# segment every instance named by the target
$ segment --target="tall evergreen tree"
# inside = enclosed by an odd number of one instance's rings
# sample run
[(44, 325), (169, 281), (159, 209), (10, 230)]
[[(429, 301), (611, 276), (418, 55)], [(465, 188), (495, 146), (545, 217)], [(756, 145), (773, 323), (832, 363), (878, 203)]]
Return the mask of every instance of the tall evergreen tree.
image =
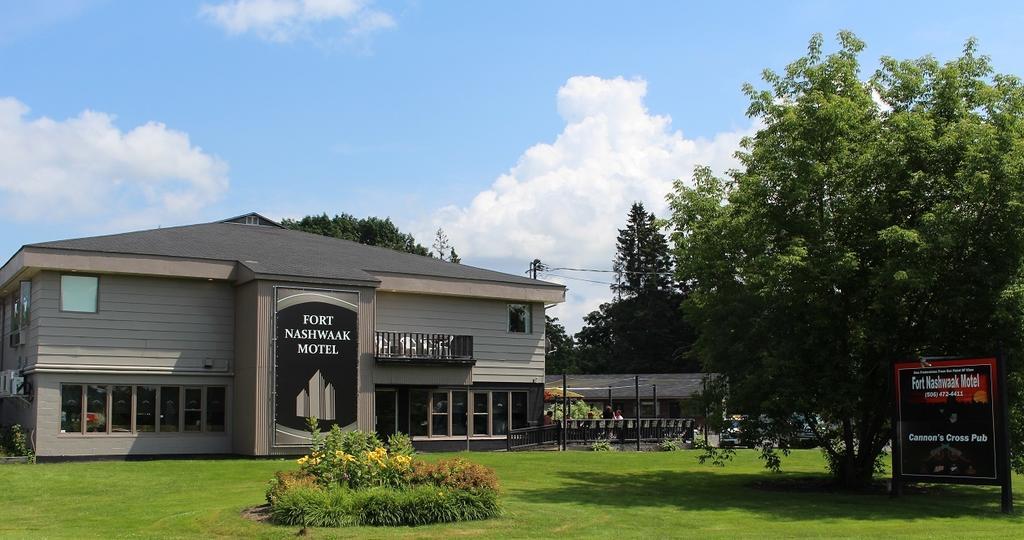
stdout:
[(611, 288), (621, 297), (629, 297), (652, 292), (668, 290), (671, 284), (670, 275), (672, 268), (666, 237), (658, 230), (654, 214), (646, 211), (642, 203), (636, 201), (630, 209), (626, 228), (620, 229), (617, 241), (617, 251), (613, 266), (616, 276), (616, 284)]
[(685, 296), (673, 286), (671, 276), (672, 264), (665, 236), (658, 229), (656, 217), (637, 202), (630, 209), (625, 228), (619, 231), (613, 268), (618, 278), (611, 289), (618, 295), (614, 301), (603, 304), (584, 318), (585, 326), (576, 335), (575, 366), (585, 373), (625, 373), (692, 372), (699, 371), (699, 365), (690, 349), (696, 337), (691, 327), (683, 320), (680, 306)]

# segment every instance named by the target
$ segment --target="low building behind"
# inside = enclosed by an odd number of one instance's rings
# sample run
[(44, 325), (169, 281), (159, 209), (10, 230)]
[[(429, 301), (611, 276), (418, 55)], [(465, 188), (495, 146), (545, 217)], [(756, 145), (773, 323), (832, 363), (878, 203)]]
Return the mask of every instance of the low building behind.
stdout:
[[(692, 401), (702, 390), (705, 373), (663, 373), (661, 374), (571, 374), (566, 376), (568, 390), (582, 396), (585, 402), (602, 410), (609, 405), (613, 410), (620, 410), (625, 418), (635, 418), (638, 390), (642, 418), (667, 418), (700, 417), (699, 411), (693, 410)], [(546, 375), (546, 388), (560, 390), (563, 383), (562, 375)], [(639, 377), (639, 385), (638, 389), (634, 377)]]

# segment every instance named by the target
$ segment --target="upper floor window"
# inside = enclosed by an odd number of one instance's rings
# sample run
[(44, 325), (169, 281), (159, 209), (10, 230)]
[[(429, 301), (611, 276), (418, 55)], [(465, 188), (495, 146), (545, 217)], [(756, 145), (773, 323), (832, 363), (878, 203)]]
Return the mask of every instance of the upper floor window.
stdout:
[(508, 304), (508, 331), (512, 333), (530, 333), (532, 328), (531, 313), (531, 306), (528, 304)]
[(94, 276), (61, 275), (61, 292), (60, 299), (62, 311), (93, 313), (97, 312), (98, 296), (98, 277)]
[(13, 347), (23, 344), (21, 330), (28, 328), (30, 319), (31, 289), (31, 281), (22, 281), (20, 284), (20, 289), (13, 299), (12, 306), (12, 313), (10, 327), (10, 345)]

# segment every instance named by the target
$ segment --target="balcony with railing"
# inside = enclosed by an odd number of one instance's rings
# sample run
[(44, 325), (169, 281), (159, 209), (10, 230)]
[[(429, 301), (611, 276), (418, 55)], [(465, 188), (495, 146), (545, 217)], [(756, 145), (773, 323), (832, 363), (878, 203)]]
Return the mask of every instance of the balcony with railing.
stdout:
[(413, 365), (438, 364), (472, 365), (476, 362), (473, 357), (473, 336), (429, 333), (401, 332), (377, 331), (375, 337), (375, 356), (378, 363), (409, 364)]

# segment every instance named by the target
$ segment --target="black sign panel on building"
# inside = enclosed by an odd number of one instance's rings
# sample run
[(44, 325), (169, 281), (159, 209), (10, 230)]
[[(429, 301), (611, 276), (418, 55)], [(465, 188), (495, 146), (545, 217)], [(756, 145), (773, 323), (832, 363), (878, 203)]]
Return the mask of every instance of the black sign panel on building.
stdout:
[(1003, 485), (1006, 492), (1009, 486), (1009, 475), (1003, 394), (1004, 377), (1002, 363), (995, 357), (976, 358), (925, 358), (919, 361), (894, 363), (894, 387), (895, 393), (893, 465), (894, 488), (898, 491), (900, 482), (930, 482)]
[(351, 428), (356, 422), (358, 345), (358, 292), (277, 288), (276, 292), (274, 381), (275, 385), (274, 428), (274, 444), (280, 446), (309, 444), (307, 417), (317, 417), (322, 430), (327, 430), (334, 424)]

